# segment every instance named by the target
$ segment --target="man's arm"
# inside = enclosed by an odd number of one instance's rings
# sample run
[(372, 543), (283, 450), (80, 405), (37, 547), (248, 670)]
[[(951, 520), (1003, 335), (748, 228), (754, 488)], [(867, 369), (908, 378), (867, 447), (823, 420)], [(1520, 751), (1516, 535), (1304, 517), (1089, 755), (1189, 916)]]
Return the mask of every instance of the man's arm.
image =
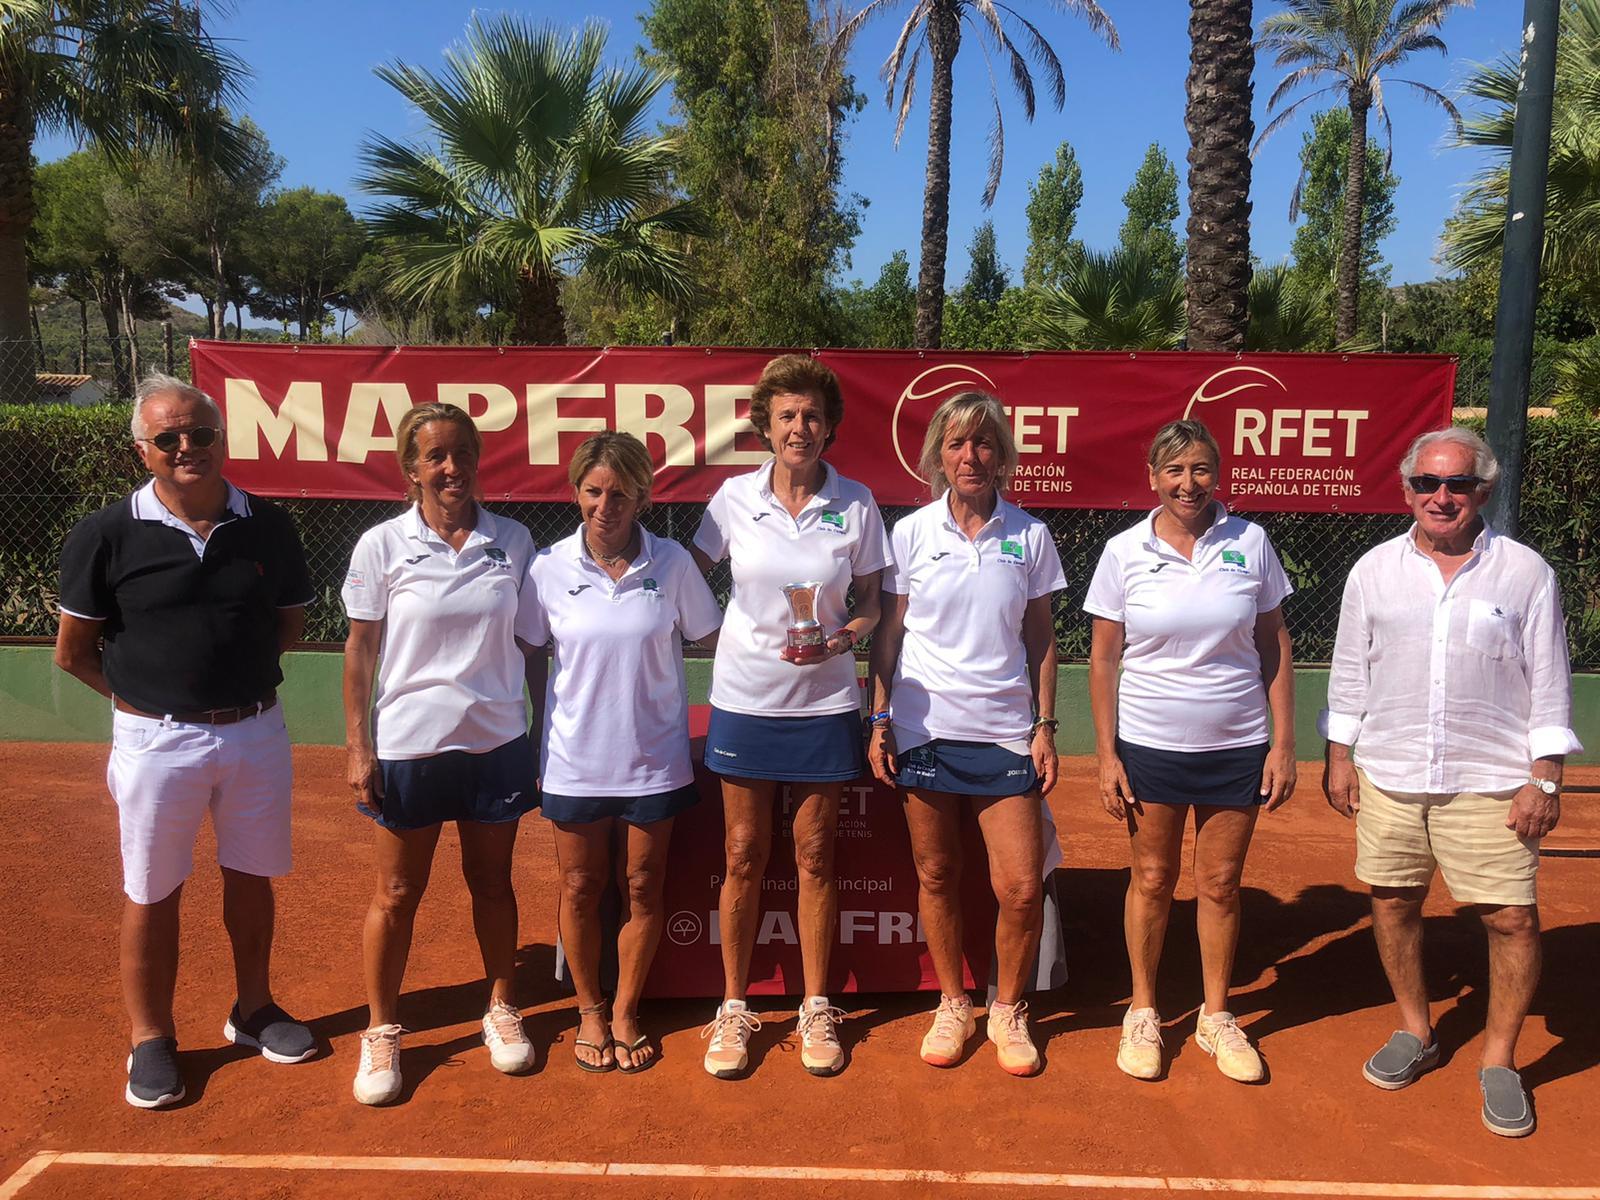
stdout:
[(277, 608), (277, 637), (280, 654), (285, 652), (295, 643), (301, 640), (306, 624), (306, 611), (303, 605)]
[(54, 656), (54, 664), (108, 699), (112, 698), (111, 688), (103, 673), (101, 639), (104, 621), (80, 617), (62, 612)]
[(1357, 739), (1367, 707), (1370, 640), (1361, 585), (1357, 574), (1353, 570), (1344, 589), (1328, 684), (1328, 706), (1321, 715), (1320, 726), (1326, 740), (1323, 788), (1331, 808), (1350, 818), (1359, 810), (1359, 785), (1351, 750)]

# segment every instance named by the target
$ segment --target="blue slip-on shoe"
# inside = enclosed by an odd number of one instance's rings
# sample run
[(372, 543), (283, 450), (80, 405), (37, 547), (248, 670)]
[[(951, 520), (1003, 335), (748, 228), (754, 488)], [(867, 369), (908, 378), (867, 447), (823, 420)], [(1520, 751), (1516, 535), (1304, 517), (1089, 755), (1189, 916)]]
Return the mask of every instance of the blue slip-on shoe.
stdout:
[(224, 1027), (224, 1037), (232, 1044), (258, 1049), (265, 1058), (275, 1063), (296, 1063), (311, 1058), (316, 1052), (315, 1039), (310, 1030), (274, 1003), (269, 1003), (250, 1016), (248, 1021), (242, 1020), (236, 1002)]
[(148, 1040), (134, 1047), (127, 1060), (128, 1082), (125, 1089), (125, 1100), (132, 1106), (147, 1109), (163, 1108), (177, 1103), (185, 1097), (185, 1090), (178, 1064), (176, 1038), (162, 1037)]
[(1535, 1116), (1519, 1075), (1515, 1070), (1503, 1067), (1486, 1067), (1479, 1071), (1479, 1082), (1483, 1095), (1482, 1120), (1485, 1127), (1495, 1134), (1505, 1137), (1523, 1137), (1531, 1133), (1535, 1126)]
[(1411, 1084), (1423, 1073), (1437, 1066), (1440, 1059), (1440, 1050), (1436, 1040), (1426, 1046), (1414, 1035), (1406, 1031), (1396, 1031), (1385, 1045), (1363, 1065), (1363, 1076), (1373, 1085), (1385, 1090), (1398, 1090)]

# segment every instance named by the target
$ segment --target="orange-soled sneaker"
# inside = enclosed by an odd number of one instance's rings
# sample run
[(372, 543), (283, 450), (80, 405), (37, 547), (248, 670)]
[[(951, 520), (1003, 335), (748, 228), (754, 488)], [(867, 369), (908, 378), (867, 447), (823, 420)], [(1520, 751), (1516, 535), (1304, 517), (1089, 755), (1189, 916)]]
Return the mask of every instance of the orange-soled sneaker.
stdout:
[(941, 995), (939, 1006), (934, 1015), (932, 1027), (922, 1040), (920, 1054), (922, 1060), (932, 1066), (944, 1068), (954, 1066), (960, 1061), (967, 1041), (975, 1033), (976, 1023), (971, 999), (965, 995), (955, 996)]
[(1026, 1014), (1026, 1002), (1020, 1000), (1010, 1005), (997, 1003), (990, 1005), (987, 1017), (987, 1037), (996, 1047), (998, 1064), (1009, 1074), (1025, 1077), (1037, 1074), (1041, 1068), (1041, 1058), (1028, 1029)]

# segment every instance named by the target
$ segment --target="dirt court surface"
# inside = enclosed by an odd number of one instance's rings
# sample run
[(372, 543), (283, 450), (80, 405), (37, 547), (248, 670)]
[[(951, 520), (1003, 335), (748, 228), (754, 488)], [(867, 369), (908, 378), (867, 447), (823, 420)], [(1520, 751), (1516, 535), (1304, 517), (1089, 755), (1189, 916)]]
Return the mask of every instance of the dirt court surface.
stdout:
[[(915, 1057), (930, 1005), (918, 996), (835, 996), (853, 1017), (842, 1029), (851, 1064), (837, 1079), (812, 1079), (800, 1068), (791, 1017), (774, 1004), (754, 1042), (754, 1074), (739, 1083), (714, 1080), (699, 1068), (709, 1002), (658, 1002), (644, 1012), (664, 1060), (641, 1076), (584, 1075), (571, 1064), (575, 1003), (552, 981), (556, 874), (548, 825), (525, 820), (516, 866), (523, 935), (519, 982), (539, 1060), (533, 1075), (508, 1079), (491, 1070), (477, 1028), (485, 997), (451, 830), (445, 833), (406, 979), (403, 1103), (384, 1111), (360, 1107), (349, 1095), (364, 1019), (359, 929), (370, 891), (369, 824), (350, 809), (338, 748), (296, 748), (296, 873), (280, 883), (275, 993), (319, 1035), (324, 1051), (306, 1065), (278, 1066), (227, 1045), (220, 1032), (234, 993), (211, 843), (203, 833), (186, 899), (177, 1013), (188, 1099), (172, 1111), (140, 1112), (122, 1102), (127, 1034), (115, 969), (120, 887), (115, 810), (104, 790), (104, 746), (0, 743), (10, 836), (0, 848), (0, 1199), (222, 1196), (243, 1200), (381, 1195), (387, 1200), (445, 1197), (843, 1197), (1258, 1194), (1600, 1198), (1600, 856), (1600, 792), (1571, 792), (1540, 873), (1546, 971), (1518, 1056), (1539, 1113), (1539, 1131), (1519, 1143), (1491, 1136), (1479, 1125), (1476, 1068), (1485, 1010), (1486, 957), (1478, 919), (1437, 888), (1427, 907), (1427, 964), (1445, 1065), (1402, 1093), (1382, 1093), (1361, 1080), (1360, 1064), (1395, 1027), (1353, 863), (1353, 830), (1323, 802), (1311, 763), (1290, 806), (1262, 820), (1249, 863), (1234, 1007), (1271, 1067), (1265, 1086), (1232, 1084), (1190, 1040), (1199, 991), (1191, 889), (1180, 889), (1160, 986), (1171, 1070), (1156, 1084), (1122, 1077), (1113, 1061), (1129, 981), (1120, 925), (1127, 838), (1094, 801), (1089, 761), (1071, 760), (1051, 800), (1067, 857), (1061, 885), (1072, 980), (1029, 1001), (1048, 1066), (1031, 1081), (1004, 1076), (981, 1040), (959, 1068), (936, 1072)], [(1600, 785), (1593, 768), (1569, 772), (1569, 785)]]

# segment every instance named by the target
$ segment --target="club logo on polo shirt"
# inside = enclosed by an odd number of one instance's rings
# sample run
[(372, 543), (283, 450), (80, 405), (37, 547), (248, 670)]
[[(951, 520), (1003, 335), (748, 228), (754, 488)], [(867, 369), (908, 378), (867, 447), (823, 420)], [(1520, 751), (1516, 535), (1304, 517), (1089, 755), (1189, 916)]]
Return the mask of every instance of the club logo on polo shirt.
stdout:
[(573, 589), (568, 589), (567, 594), (570, 596), (576, 596), (585, 590), (589, 589), (593, 585), (587, 584), (582, 584)]
[(1003, 539), (1000, 546), (999, 561), (1016, 565), (1024, 565), (1025, 559), (1023, 542), (1019, 539)]
[(363, 574), (359, 570), (351, 569), (347, 572), (346, 581), (346, 585), (352, 588), (365, 588), (365, 579)]
[(1235, 550), (1223, 550), (1221, 553), (1219, 571), (1229, 573), (1248, 573), (1246, 558), (1243, 552)]
[(484, 549), (485, 557), (497, 566), (504, 569), (509, 569), (509, 561), (506, 552), (499, 547), (491, 546)]
[(846, 532), (846, 519), (844, 513), (831, 510), (825, 510), (820, 515), (819, 519), (822, 526), (841, 534)]
[(641, 589), (646, 592), (655, 593), (659, 594), (658, 582), (653, 578), (644, 578), (641, 583)]

